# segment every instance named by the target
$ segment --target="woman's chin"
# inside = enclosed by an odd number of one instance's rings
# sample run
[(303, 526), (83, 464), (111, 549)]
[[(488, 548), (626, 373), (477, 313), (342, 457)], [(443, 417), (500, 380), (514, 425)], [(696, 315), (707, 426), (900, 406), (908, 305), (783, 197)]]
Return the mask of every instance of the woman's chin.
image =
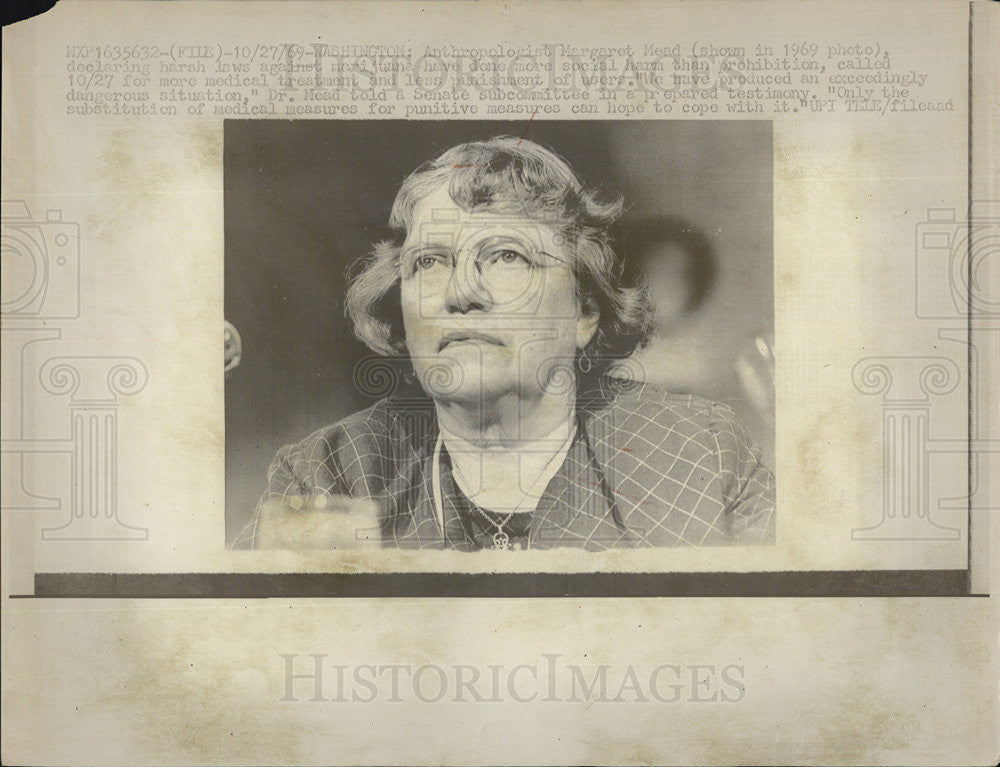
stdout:
[(448, 391), (428, 392), (431, 397), (438, 401), (466, 405), (473, 405), (480, 406), (485, 403), (494, 402), (504, 397), (515, 395), (518, 391), (517, 382), (510, 380), (494, 380), (488, 375), (477, 381), (468, 381)]
[(436, 400), (449, 401), (479, 400), (489, 392), (494, 392), (503, 386), (500, 379), (510, 377), (510, 366), (506, 362), (488, 361), (484, 366), (482, 357), (450, 353), (424, 358), (418, 362), (414, 359), (414, 365), (420, 385), (429, 396)]

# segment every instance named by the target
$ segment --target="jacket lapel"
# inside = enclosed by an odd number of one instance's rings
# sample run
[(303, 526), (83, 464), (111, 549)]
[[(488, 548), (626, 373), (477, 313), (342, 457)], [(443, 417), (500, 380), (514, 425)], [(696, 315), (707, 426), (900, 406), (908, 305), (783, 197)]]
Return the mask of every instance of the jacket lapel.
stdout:
[(602, 470), (603, 462), (592, 449), (592, 443), (585, 418), (579, 417), (577, 434), (562, 466), (553, 478), (542, 497), (532, 522), (531, 541), (532, 548), (549, 548), (561, 546), (570, 546), (592, 550), (601, 550), (626, 544), (628, 537)]

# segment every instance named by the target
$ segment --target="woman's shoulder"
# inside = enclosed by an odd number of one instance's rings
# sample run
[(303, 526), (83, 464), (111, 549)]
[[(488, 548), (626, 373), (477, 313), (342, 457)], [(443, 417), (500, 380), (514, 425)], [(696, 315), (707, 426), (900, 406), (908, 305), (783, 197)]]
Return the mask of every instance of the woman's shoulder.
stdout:
[(416, 414), (420, 408), (419, 402), (404, 404), (390, 397), (314, 431), (296, 443), (286, 444), (277, 451), (269, 468), (267, 497), (278, 495), (283, 497), (292, 492), (303, 495), (319, 492), (338, 494), (371, 496), (379, 492), (388, 457), (416, 455), (416, 440), (432, 431), (433, 413), (419, 417), (427, 425), (422, 431), (417, 425)]
[(589, 441), (625, 516), (626, 525), (633, 519), (648, 543), (656, 540), (693, 542), (700, 545), (710, 542), (767, 542), (773, 540), (774, 475), (762, 463), (760, 450), (727, 405), (691, 395), (673, 394), (644, 384), (625, 384), (605, 406), (592, 413), (586, 423)]
[(655, 462), (682, 456), (691, 461), (716, 460), (758, 449), (753, 440), (739, 422), (730, 406), (694, 395), (672, 393), (651, 385), (636, 382), (616, 381), (616, 392), (601, 407), (589, 409), (586, 423), (588, 431), (602, 442), (618, 445), (628, 444), (634, 456), (644, 454)]
[(353, 443), (359, 440), (391, 438), (405, 432), (412, 432), (416, 421), (433, 418), (433, 407), (429, 401), (404, 399), (396, 397), (386, 397), (366, 408), (313, 431), (290, 448), (303, 452), (312, 453), (318, 448), (330, 450), (344, 443)]
[(673, 393), (649, 384), (614, 378), (607, 387), (610, 395), (597, 402), (597, 407), (586, 408), (591, 418), (624, 426), (627, 421), (629, 427), (641, 426), (644, 422), (662, 427), (668, 426), (685, 431), (716, 430), (736, 424), (735, 415), (730, 407), (722, 403), (694, 395)]

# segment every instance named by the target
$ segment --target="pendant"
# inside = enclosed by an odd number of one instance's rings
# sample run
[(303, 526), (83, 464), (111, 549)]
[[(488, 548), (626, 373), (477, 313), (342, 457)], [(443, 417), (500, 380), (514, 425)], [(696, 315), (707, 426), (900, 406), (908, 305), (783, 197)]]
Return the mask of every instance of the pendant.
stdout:
[(493, 546), (494, 550), (506, 550), (510, 548), (510, 540), (508, 534), (501, 530), (493, 534)]

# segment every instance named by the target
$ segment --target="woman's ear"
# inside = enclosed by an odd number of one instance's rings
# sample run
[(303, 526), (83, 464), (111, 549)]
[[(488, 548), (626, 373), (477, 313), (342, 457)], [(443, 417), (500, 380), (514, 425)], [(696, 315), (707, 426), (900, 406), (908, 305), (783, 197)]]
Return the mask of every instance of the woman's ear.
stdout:
[(590, 342), (596, 333), (600, 319), (600, 313), (599, 308), (596, 303), (591, 297), (581, 302), (580, 315), (577, 320), (576, 335), (576, 345), (579, 350), (583, 350)]

